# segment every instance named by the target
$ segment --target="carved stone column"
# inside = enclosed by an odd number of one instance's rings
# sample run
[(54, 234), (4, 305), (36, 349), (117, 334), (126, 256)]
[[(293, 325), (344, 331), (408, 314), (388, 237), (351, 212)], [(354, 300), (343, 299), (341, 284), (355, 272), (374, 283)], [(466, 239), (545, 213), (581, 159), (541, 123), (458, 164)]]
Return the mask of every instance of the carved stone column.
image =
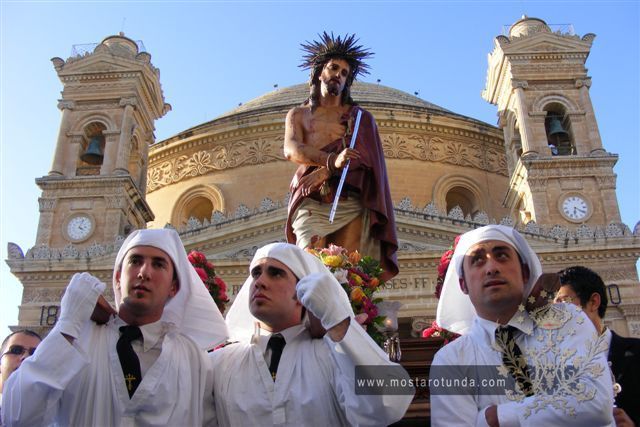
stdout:
[(103, 135), (105, 136), (105, 142), (104, 157), (100, 172), (101, 175), (107, 175), (111, 173), (114, 169), (116, 164), (118, 153), (118, 143), (119, 139), (120, 131), (103, 131)]
[(132, 133), (133, 121), (133, 113), (134, 107), (137, 103), (136, 98), (122, 98), (120, 101), (120, 106), (124, 106), (124, 111), (121, 129), (116, 162), (114, 170), (114, 174), (121, 175), (129, 173), (128, 168), (128, 163)]
[(40, 215), (36, 239), (36, 245), (50, 245), (53, 221), (55, 208), (58, 200), (54, 198), (38, 198)]
[(576, 79), (575, 83), (575, 87), (579, 89), (580, 100), (581, 106), (585, 113), (586, 122), (588, 129), (589, 143), (591, 151), (598, 149), (602, 149), (602, 143), (597, 122), (590, 97), (589, 88), (591, 85), (591, 81), (590, 77), (585, 79)]
[(61, 176), (63, 175), (64, 163), (67, 145), (67, 135), (69, 124), (70, 111), (75, 107), (75, 102), (62, 100), (58, 104), (58, 108), (62, 111), (62, 115), (54, 158), (52, 166), (49, 175), (56, 175)]
[(82, 143), (85, 136), (81, 133), (75, 134), (66, 134), (69, 138), (69, 143), (65, 144), (66, 148), (65, 150), (66, 160), (63, 171), (65, 176), (75, 176), (76, 172), (78, 159), (80, 155), (80, 151), (82, 147)]
[(526, 101), (526, 97), (523, 90), (529, 85), (526, 81), (514, 81), (515, 102), (517, 119), (519, 126), (522, 147), (523, 149), (523, 154), (531, 151), (538, 152), (537, 147), (535, 147), (533, 133), (529, 121), (529, 110)]

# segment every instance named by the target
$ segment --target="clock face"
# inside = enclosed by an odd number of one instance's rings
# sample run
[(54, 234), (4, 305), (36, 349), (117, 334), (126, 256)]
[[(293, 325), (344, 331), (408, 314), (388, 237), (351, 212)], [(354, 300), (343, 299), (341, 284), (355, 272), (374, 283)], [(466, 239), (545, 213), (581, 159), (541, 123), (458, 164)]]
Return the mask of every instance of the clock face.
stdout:
[(569, 196), (563, 200), (562, 205), (562, 211), (567, 218), (571, 220), (577, 221), (585, 219), (589, 213), (589, 206), (586, 201), (582, 197), (578, 196)]
[(77, 215), (70, 219), (67, 224), (67, 236), (74, 241), (80, 241), (85, 239), (92, 233), (93, 229), (93, 220), (89, 216), (85, 215)]

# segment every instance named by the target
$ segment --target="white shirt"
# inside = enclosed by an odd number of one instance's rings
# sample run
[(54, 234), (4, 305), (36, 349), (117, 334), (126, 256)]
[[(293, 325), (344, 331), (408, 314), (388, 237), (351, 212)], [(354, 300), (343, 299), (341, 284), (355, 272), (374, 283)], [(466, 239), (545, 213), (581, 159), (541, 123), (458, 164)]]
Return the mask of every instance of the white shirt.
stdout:
[(210, 363), (205, 353), (189, 338), (176, 332), (172, 325), (162, 322), (160, 335), (156, 343), (161, 341), (161, 351), (156, 361), (147, 368), (142, 380), (133, 397), (129, 398), (116, 348), (121, 322), (112, 320), (105, 325), (100, 326), (88, 321), (79, 338), (71, 345), (55, 327), (39, 346), (37, 353), (24, 361), (19, 369), (11, 375), (4, 389), (2, 412), (3, 420), (6, 426), (20, 425), (31, 426), (57, 424), (63, 426), (192, 426), (201, 425), (204, 417), (203, 401), (210, 377)]
[[(280, 361), (276, 381), (272, 380), (264, 354), (268, 337), (254, 336), (250, 343), (235, 343), (209, 354), (213, 363), (213, 391), (217, 421), (220, 426), (323, 426), (368, 425), (385, 426), (402, 418), (414, 395), (355, 395), (355, 365), (398, 366), (388, 360), (388, 356), (376, 345), (357, 322), (353, 320), (344, 338), (340, 343), (333, 342), (327, 335), (324, 339), (313, 339), (302, 325), (290, 328), (282, 332), (286, 342)], [(408, 374), (403, 370), (403, 380), (409, 380)]]
[[(431, 426), (486, 426), (485, 409), (492, 405), (497, 405), (500, 427), (521, 426), (607, 426), (612, 424), (612, 384), (607, 363), (608, 346), (599, 338), (592, 323), (580, 309), (570, 304), (553, 304), (560, 316), (565, 318), (566, 322), (556, 330), (541, 326), (526, 312), (518, 312), (508, 323), (522, 331), (516, 338), (516, 342), (523, 352), (533, 378), (542, 377), (540, 369), (550, 366), (554, 372), (567, 372), (556, 363), (564, 355), (570, 354), (566, 365), (575, 367), (588, 360), (595, 370), (585, 369), (577, 373), (577, 381), (596, 394), (582, 402), (565, 390), (576, 390), (571, 388), (562, 390), (558, 387), (546, 392), (537, 391), (535, 395), (518, 401), (509, 400), (506, 395), (445, 395), (431, 394)], [(432, 366), (443, 365), (502, 365), (502, 353), (494, 346), (497, 323), (476, 317), (469, 333), (446, 345), (436, 353)]]

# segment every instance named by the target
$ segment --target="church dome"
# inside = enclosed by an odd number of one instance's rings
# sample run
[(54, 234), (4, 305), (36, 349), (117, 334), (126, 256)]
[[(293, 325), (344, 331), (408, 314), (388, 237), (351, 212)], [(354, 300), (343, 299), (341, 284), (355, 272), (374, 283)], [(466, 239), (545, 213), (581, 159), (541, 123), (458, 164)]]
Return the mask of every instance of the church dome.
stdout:
[[(183, 131), (154, 145), (156, 149), (181, 140), (188, 137), (208, 132), (218, 126), (236, 122), (245, 118), (277, 114), (283, 121), (289, 108), (300, 105), (307, 99), (309, 92), (308, 84), (303, 83), (272, 91), (242, 104), (210, 121), (205, 122)], [(397, 89), (374, 83), (355, 82), (351, 88), (351, 95), (354, 101), (366, 109), (372, 111), (388, 111), (401, 112), (425, 116), (429, 115), (444, 116), (455, 118), (478, 125), (493, 127), (493, 126), (473, 118), (458, 114), (406, 92)]]
[[(396, 107), (400, 106), (449, 112), (449, 111), (437, 105), (428, 102), (400, 90), (378, 84), (355, 82), (351, 89), (352, 98), (359, 103), (365, 104), (370, 107), (375, 106), (379, 107), (390, 106)], [(309, 92), (309, 88), (308, 84), (304, 83), (277, 90), (263, 95), (248, 102), (220, 116), (220, 118), (243, 113), (248, 111), (267, 110), (273, 108), (285, 107), (290, 108), (299, 104), (308, 97)]]
[(509, 31), (509, 36), (512, 37), (527, 36), (535, 33), (546, 32), (552, 32), (546, 22), (541, 19), (537, 18), (530, 18), (523, 14), (523, 17), (512, 25)]

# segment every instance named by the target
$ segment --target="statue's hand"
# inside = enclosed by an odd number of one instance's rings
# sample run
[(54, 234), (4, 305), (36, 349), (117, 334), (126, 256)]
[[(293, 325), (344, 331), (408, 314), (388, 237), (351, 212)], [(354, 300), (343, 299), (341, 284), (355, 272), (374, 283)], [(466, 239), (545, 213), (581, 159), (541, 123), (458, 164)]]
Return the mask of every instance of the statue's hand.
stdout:
[(340, 152), (335, 158), (334, 163), (334, 167), (337, 169), (342, 169), (350, 159), (359, 159), (361, 156), (357, 150), (349, 148), (346, 148)]
[(305, 197), (318, 190), (322, 185), (330, 176), (329, 171), (325, 168), (318, 168), (309, 174), (304, 176), (300, 179), (295, 187), (298, 188), (299, 186), (302, 190), (302, 195)]

